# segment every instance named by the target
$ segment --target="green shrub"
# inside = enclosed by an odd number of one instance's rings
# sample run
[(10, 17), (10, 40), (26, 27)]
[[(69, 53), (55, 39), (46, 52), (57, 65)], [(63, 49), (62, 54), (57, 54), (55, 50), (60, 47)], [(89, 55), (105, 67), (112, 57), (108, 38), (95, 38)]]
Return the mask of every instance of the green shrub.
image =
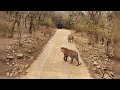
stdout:
[(77, 32), (86, 32), (88, 29), (88, 25), (83, 24), (79, 23), (75, 23), (77, 24), (74, 24), (74, 30)]
[(45, 18), (43, 22), (43, 25), (50, 27), (54, 27), (54, 24), (51, 18)]

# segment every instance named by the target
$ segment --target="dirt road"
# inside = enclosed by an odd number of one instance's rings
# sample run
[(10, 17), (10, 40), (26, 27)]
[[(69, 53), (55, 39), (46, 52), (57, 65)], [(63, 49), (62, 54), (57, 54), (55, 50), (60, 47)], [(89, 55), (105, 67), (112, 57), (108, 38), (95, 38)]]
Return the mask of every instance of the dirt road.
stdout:
[(63, 30), (57, 30), (56, 33), (50, 40), (44, 48), (43, 52), (39, 55), (37, 60), (34, 62), (28, 70), (28, 73), (26, 75), (21, 77), (21, 79), (92, 79), (92, 78), (89, 73), (84, 63), (80, 57), (79, 55), (79, 57), (81, 64), (82, 65), (76, 66), (77, 63), (75, 59), (73, 62), (73, 64), (70, 64), (70, 59), (69, 57), (67, 62), (66, 63), (63, 59), (63, 52), (62, 54), (60, 47), (61, 49), (61, 46), (67, 47), (67, 48), (75, 50), (78, 52), (76, 47), (74, 43), (69, 43), (67, 40), (67, 38), (70, 33), (70, 32), (71, 31), (67, 30), (61, 29)]

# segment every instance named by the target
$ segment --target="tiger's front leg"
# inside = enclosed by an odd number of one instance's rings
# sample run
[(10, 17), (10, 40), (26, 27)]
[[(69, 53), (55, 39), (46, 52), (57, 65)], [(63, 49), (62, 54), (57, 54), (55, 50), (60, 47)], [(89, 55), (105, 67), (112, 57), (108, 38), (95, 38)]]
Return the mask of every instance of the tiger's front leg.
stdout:
[(64, 61), (67, 61), (67, 56), (64, 56)]

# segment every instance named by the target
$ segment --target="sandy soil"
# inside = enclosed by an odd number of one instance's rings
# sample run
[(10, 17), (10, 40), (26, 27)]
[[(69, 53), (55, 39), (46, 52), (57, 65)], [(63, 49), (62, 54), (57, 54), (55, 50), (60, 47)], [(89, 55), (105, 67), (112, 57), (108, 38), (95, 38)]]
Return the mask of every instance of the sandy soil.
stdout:
[(8, 78), (6, 74), (6, 70), (8, 65), (6, 63), (6, 54), (5, 49), (6, 51), (6, 47), (8, 44), (8, 39), (4, 38), (0, 38), (0, 79), (7, 79)]

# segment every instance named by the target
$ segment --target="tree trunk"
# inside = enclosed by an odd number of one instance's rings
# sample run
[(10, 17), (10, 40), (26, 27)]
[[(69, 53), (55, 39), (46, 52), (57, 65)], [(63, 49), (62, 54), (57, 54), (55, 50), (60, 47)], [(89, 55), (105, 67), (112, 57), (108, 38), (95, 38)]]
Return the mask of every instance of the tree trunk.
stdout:
[(14, 28), (16, 23), (16, 19), (13, 23), (10, 33), (11, 35), (11, 39), (14, 35)]

